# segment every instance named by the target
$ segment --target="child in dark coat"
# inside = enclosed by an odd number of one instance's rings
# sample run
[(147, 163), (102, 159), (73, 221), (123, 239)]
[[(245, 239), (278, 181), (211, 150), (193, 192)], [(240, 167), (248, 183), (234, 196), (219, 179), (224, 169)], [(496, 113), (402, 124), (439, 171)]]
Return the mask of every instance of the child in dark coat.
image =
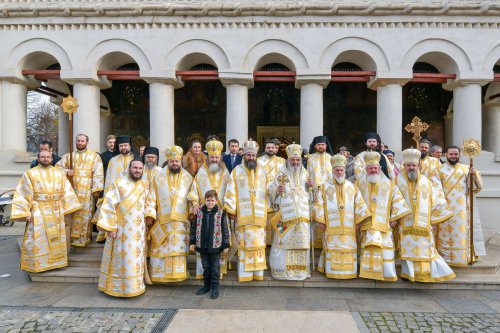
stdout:
[(217, 206), (217, 191), (211, 190), (205, 193), (205, 203), (199, 211), (194, 222), (191, 224), (190, 233), (190, 251), (196, 251), (200, 253), (203, 268), (204, 286), (197, 291), (197, 295), (203, 295), (211, 290), (211, 298), (216, 299), (219, 295), (219, 290), (220, 268), (219, 264), (221, 252), (227, 253), (230, 247), (229, 240), (229, 232), (225, 212)]

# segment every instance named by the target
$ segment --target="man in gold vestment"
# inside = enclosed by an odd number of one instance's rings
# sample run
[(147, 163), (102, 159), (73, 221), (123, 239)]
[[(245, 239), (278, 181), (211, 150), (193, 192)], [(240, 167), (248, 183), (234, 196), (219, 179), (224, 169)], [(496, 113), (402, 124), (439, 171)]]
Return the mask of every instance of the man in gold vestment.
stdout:
[(401, 218), (407, 215), (411, 212), (397, 186), (382, 173), (379, 162), (382, 156), (377, 152), (366, 152), (363, 157), (366, 167), (366, 171), (356, 183), (356, 184), (369, 208), (372, 216), (361, 223), (360, 256), (360, 277), (370, 279), (385, 281), (397, 281), (395, 258), (395, 247), (393, 229)]
[[(217, 191), (217, 206), (223, 208), (224, 206), (224, 200), (227, 184), (230, 178), (230, 175), (222, 159), (222, 153), (223, 145), (220, 141), (213, 139), (206, 143), (205, 147), (208, 154), (208, 157), (205, 163), (198, 171), (195, 177), (188, 195), (188, 199), (192, 204), (195, 216), (197, 214), (201, 206), (205, 204), (205, 193), (211, 190)], [(196, 253), (196, 279), (203, 279), (203, 269), (200, 254)], [(220, 270), (221, 276), (227, 273), (226, 260), (226, 256), (221, 254), (220, 263)], [(227, 230), (230, 230), (229, 225)]]
[(419, 172), (419, 165), (421, 154), (418, 149), (406, 149), (403, 153), (403, 159), (404, 167), (396, 179), (396, 183), (399, 188), (412, 212), (404, 217), (399, 224), (399, 244), (402, 269), (401, 276), (411, 281), (424, 282), (436, 282), (449, 280), (456, 276), (439, 254), (436, 248), (433, 233), (433, 226), (449, 219), (454, 214), (447, 210), (445, 198), (438, 193), (438, 188), (426, 177)]
[(303, 280), (310, 277), (310, 210), (308, 189), (312, 187), (312, 181), (302, 163), (302, 147), (297, 144), (291, 144), (286, 147), (288, 159), (285, 165), (281, 167), (272, 183), (268, 187), (270, 199), (277, 212), (272, 221), (275, 232), (269, 260), (272, 278), (286, 280)]
[(238, 261), (237, 268), (239, 281), (263, 280), (264, 271), (267, 267), (265, 250), (266, 246), (266, 239), (265, 232), (268, 209), (267, 177), (263, 168), (259, 166), (256, 160), (258, 151), (258, 144), (251, 139), (243, 144), (243, 163), (235, 167), (231, 173), (231, 177), (226, 190), (225, 201), (225, 209), (231, 219), (236, 217), (236, 237), (238, 244)]
[[(471, 252), (470, 239), (470, 209), (469, 194), (471, 190), (470, 185), (470, 177), (474, 175), (474, 185), (473, 192), (478, 193), (482, 188), (482, 181), (480, 173), (467, 165), (459, 163), (460, 157), (460, 148), (456, 146), (447, 147), (446, 154), (447, 163), (441, 165), (438, 171), (438, 180), (442, 185), (449, 209), (454, 213), (450, 219), (442, 223), (437, 226), (437, 247), (439, 252), (443, 258), (450, 266), (463, 267), (470, 263)], [(474, 213), (473, 234), (473, 261), (479, 256), (484, 256), (486, 253), (480, 219), (479, 212), (475, 204), (472, 208)]]
[(11, 214), (13, 220), (25, 219), (27, 223), (21, 248), (20, 269), (36, 273), (67, 266), (67, 257), (66, 236), (64, 216), (77, 211), (82, 208), (66, 176), (58, 169), (52, 166), (52, 154), (46, 150), (38, 153), (38, 165), (24, 173), (16, 189), (13, 200)]
[(71, 231), (67, 234), (71, 239), (71, 245), (79, 247), (86, 247), (92, 240), (92, 224), (91, 220), (94, 212), (94, 204), (95, 200), (103, 189), (104, 183), (103, 165), (99, 154), (88, 149), (87, 150), (88, 136), (83, 134), (76, 135), (76, 150), (72, 154), (73, 167), (70, 164), (70, 158), (69, 154), (63, 155), (61, 159), (55, 166), (59, 168), (72, 180), (72, 185), (83, 208), (68, 216), (66, 219), (68, 231)]
[(324, 230), (323, 247), (318, 266), (318, 271), (325, 273), (326, 277), (340, 279), (349, 279), (357, 277), (357, 241), (356, 230), (358, 225), (367, 218), (372, 216), (359, 190), (349, 181), (345, 180), (346, 157), (339, 154), (334, 156), (331, 160), (333, 171), (332, 178), (324, 185), (325, 197), (317, 196), (314, 206), (316, 220)]
[(192, 185), (193, 178), (181, 165), (183, 150), (178, 146), (172, 146), (167, 149), (166, 154), (168, 165), (160, 171), (151, 183), (151, 189), (149, 194), (146, 212), (146, 218), (151, 238), (151, 248), (149, 252), (150, 260), (150, 267), (149, 271), (152, 282), (175, 282), (187, 279), (189, 275), (187, 268), (187, 258), (189, 250), (189, 234), (190, 230), (188, 217), (189, 209), (187, 197)]
[[(309, 155), (307, 162), (307, 170), (312, 180), (314, 188), (313, 187), (314, 196), (317, 197), (322, 196), (323, 200), (322, 202), (326, 202), (324, 188), (324, 184), (331, 180), (332, 172), (331, 160), (333, 152), (332, 148), (328, 139), (326, 136), (316, 136), (310, 146)], [(313, 227), (314, 248), (322, 248), (323, 230), (321, 226), (317, 225)]]
[(382, 144), (381, 139), (378, 133), (374, 132), (368, 132), (365, 136), (366, 151), (359, 153), (354, 159), (354, 170), (355, 180), (360, 179), (362, 175), (366, 172), (365, 167), (364, 156), (367, 152), (374, 151), (378, 152), (381, 156), (380, 163), (381, 170), (386, 177), (392, 180), (395, 180), (394, 166), (389, 160), (382, 152)]
[(430, 180), (434, 183), (439, 186), (440, 184), (435, 182), (438, 171), (442, 163), (436, 158), (429, 155), (430, 145), (431, 147), (431, 142), (426, 139), (422, 139), (419, 143), (419, 149), (421, 153), (420, 166), (420, 172)]
[(149, 146), (145, 148), (143, 154), (144, 169), (143, 174), (143, 178), (149, 182), (151, 182), (154, 178), (162, 169), (162, 168), (158, 166), (159, 154), (159, 149), (155, 147)]
[[(280, 168), (286, 163), (285, 159), (275, 155), (278, 153), (280, 143), (278, 139), (267, 139), (265, 142), (265, 154), (256, 159), (261, 167), (265, 170), (267, 177), (268, 185), (274, 180), (277, 173)], [(270, 222), (272, 218), (276, 213), (274, 212), (270, 212), (267, 217), (266, 230), (266, 244), (271, 245), (272, 241), (273, 229)]]
[(130, 162), (128, 169), (128, 175), (119, 177), (110, 185), (103, 202), (99, 219), (97, 225), (100, 230), (106, 232), (107, 236), (102, 258), (99, 280), (98, 289), (109, 295), (119, 297), (131, 297), (139, 295), (145, 292), (144, 276), (146, 260), (146, 228), (144, 217), (146, 202), (150, 183), (142, 179), (143, 161), (138, 159)]

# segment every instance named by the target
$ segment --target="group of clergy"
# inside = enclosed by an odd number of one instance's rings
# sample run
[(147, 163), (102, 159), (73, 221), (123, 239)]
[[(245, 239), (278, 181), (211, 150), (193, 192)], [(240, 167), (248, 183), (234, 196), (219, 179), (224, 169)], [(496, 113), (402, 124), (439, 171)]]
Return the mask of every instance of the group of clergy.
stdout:
[[(305, 167), (303, 163), (303, 148), (295, 142), (286, 146), (287, 160), (278, 157), (279, 141), (271, 139), (265, 142), (265, 153), (259, 157), (259, 145), (251, 139), (242, 144), (243, 163), (228, 171), (222, 157), (223, 144), (214, 137), (205, 144), (207, 157), (194, 176), (182, 167), (183, 149), (177, 145), (166, 148), (167, 165), (163, 168), (158, 166), (159, 149), (146, 146), (142, 159), (135, 158), (130, 137), (118, 137), (116, 142), (119, 154), (110, 160), (105, 176), (100, 155), (87, 149), (89, 138), (83, 134), (76, 135), (76, 149), (71, 156), (67, 154), (52, 168), (50, 152), (38, 153), (39, 166), (25, 172), (18, 185), (13, 200), (12, 219), (26, 219), (27, 225), (21, 252), (21, 269), (34, 273), (67, 266), (66, 236), (71, 239), (71, 245), (85, 247), (92, 241), (92, 221), (99, 230), (98, 241), (105, 241), (98, 288), (109, 295), (124, 297), (136, 296), (145, 292), (145, 283), (176, 282), (189, 278), (188, 263), (190, 222), (202, 205), (207, 191), (214, 190), (218, 193), (217, 207), (225, 209), (231, 235), (231, 248), (227, 255), (220, 257), (221, 275), (235, 262), (239, 281), (263, 280), (268, 264), (274, 279), (299, 280), (309, 278), (315, 267), (329, 278), (348, 279), (359, 277), (385, 281), (396, 281), (396, 259), (401, 259), (401, 277), (411, 281), (426, 282), (445, 281), (455, 276), (450, 266), (465, 266), (485, 253), (479, 219), (474, 220), (474, 244), (471, 248), (467, 193), (471, 190), (477, 193), (482, 187), (480, 173), (459, 162), (461, 149), (453, 145), (446, 150), (447, 162), (443, 164), (425, 153), (425, 149), (404, 149), (400, 173), (395, 175), (393, 163), (380, 151), (381, 141), (377, 133), (368, 133), (366, 140), (367, 149), (354, 158), (355, 182), (346, 180), (346, 157), (327, 153), (331, 146), (324, 135), (315, 138)], [(196, 278), (204, 277), (200, 257), (197, 257)], [(320, 250), (319, 261), (315, 263), (314, 249)], [(468, 180), (473, 175), (474, 189), (469, 189)], [(270, 245), (271, 249), (267, 260), (266, 247)]]

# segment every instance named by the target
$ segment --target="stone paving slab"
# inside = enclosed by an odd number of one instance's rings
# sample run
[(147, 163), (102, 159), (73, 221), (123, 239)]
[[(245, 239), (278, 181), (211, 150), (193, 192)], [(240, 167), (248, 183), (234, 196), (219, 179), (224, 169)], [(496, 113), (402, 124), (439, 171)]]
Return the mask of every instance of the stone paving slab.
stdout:
[(21, 332), (31, 332), (35, 333), (48, 332), (111, 332), (150, 332), (152, 333), (163, 332), (175, 315), (176, 309), (102, 308), (49, 307), (32, 307), (0, 306), (0, 331), (8, 333)]
[(359, 314), (365, 326), (360, 331), (365, 331), (373, 333), (390, 332), (399, 333), (440, 332), (475, 332), (496, 333), (500, 332), (500, 314), (496, 314), (446, 313), (425, 313), (421, 312), (405, 313), (395, 312), (397, 313), (387, 312), (360, 312)]

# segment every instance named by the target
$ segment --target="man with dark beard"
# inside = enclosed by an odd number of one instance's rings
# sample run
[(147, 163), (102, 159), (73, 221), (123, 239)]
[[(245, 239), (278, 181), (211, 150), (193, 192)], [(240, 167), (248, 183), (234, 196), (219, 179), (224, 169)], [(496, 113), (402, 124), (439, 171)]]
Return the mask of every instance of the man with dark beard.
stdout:
[(452, 217), (453, 213), (447, 209), (447, 205), (443, 196), (438, 194), (438, 188), (426, 177), (419, 170), (421, 152), (416, 149), (407, 149), (403, 151), (403, 169), (396, 179), (396, 184), (405, 198), (407, 206), (411, 209), (411, 213), (402, 218), (399, 227), (399, 237), (401, 265), (402, 266), (401, 277), (414, 282), (436, 282), (449, 280), (456, 276), (437, 251), (433, 233), (433, 226), (443, 222)]
[(285, 166), (281, 167), (273, 181), (269, 186), (269, 197), (278, 213), (272, 220), (272, 225), (275, 231), (270, 256), (270, 267), (273, 278), (285, 280), (303, 280), (310, 277), (310, 222), (311, 222), (308, 190), (313, 184), (306, 169), (301, 164), (302, 147), (297, 144), (291, 144), (286, 147), (288, 159)]
[[(438, 173), (439, 177), (449, 209), (454, 213), (453, 217), (446, 221), (438, 225), (437, 231), (438, 247), (439, 252), (450, 266), (464, 267), (471, 263), (471, 250), (473, 263), (478, 256), (484, 256), (486, 253), (480, 219), (479, 212), (477, 206), (471, 207), (474, 211), (473, 232), (474, 239), (472, 250), (470, 244), (470, 204), (468, 199), (470, 191), (477, 193), (482, 189), (482, 181), (480, 173), (467, 165), (459, 163), (460, 159), (460, 149), (456, 146), (451, 146), (446, 149), (446, 156), (447, 162), (439, 167)], [(474, 188), (470, 189), (470, 177), (474, 176)]]
[(355, 157), (354, 162), (354, 172), (356, 180), (360, 179), (361, 176), (366, 172), (365, 168), (366, 166), (364, 160), (364, 153), (371, 151), (376, 151), (381, 155), (380, 164), (381, 169), (384, 175), (391, 180), (395, 179), (394, 169), (388, 158), (382, 153), (381, 146), (381, 139), (378, 133), (374, 132), (368, 132), (365, 136), (366, 151), (362, 152)]
[(237, 268), (239, 281), (263, 280), (264, 270), (267, 268), (265, 251), (266, 245), (266, 236), (265, 232), (267, 217), (268, 206), (267, 179), (265, 171), (258, 164), (256, 160), (258, 151), (258, 144), (251, 139), (243, 144), (243, 164), (239, 165), (233, 169), (226, 191), (225, 200), (225, 209), (231, 219), (236, 217), (236, 235), (238, 247), (238, 263)]
[[(230, 175), (222, 159), (222, 155), (223, 143), (217, 140), (213, 139), (206, 143), (205, 147), (208, 157), (205, 163), (198, 171), (195, 177), (188, 195), (188, 199), (191, 203), (194, 211), (194, 215), (198, 214), (199, 210), (205, 203), (205, 193), (211, 190), (216, 191), (217, 195), (217, 207), (224, 207), (224, 200), (227, 184), (230, 178)], [(197, 279), (203, 279), (203, 268), (200, 254), (197, 253), (196, 275)], [(221, 274), (227, 273), (225, 257), (221, 256), (220, 265), (220, 270)]]
[(166, 150), (167, 167), (163, 168), (152, 181), (146, 209), (146, 220), (151, 237), (150, 264), (150, 274), (152, 282), (175, 282), (187, 279), (189, 275), (187, 269), (187, 260), (190, 230), (188, 217), (189, 209), (187, 197), (192, 184), (193, 178), (181, 165), (183, 150), (180, 146), (171, 146)]
[[(267, 139), (265, 142), (265, 154), (257, 159), (257, 161), (261, 167), (265, 170), (267, 177), (268, 184), (274, 180), (277, 173), (280, 168), (285, 165), (286, 160), (276, 155), (278, 152), (280, 141), (274, 137), (273, 139)], [(266, 244), (271, 246), (272, 240), (273, 229), (270, 222), (276, 212), (269, 212), (268, 215), (266, 225)]]
[(154, 178), (162, 169), (158, 166), (159, 154), (159, 149), (155, 147), (149, 146), (145, 147), (142, 158), (144, 163), (144, 167), (143, 178), (149, 182), (151, 182)]

